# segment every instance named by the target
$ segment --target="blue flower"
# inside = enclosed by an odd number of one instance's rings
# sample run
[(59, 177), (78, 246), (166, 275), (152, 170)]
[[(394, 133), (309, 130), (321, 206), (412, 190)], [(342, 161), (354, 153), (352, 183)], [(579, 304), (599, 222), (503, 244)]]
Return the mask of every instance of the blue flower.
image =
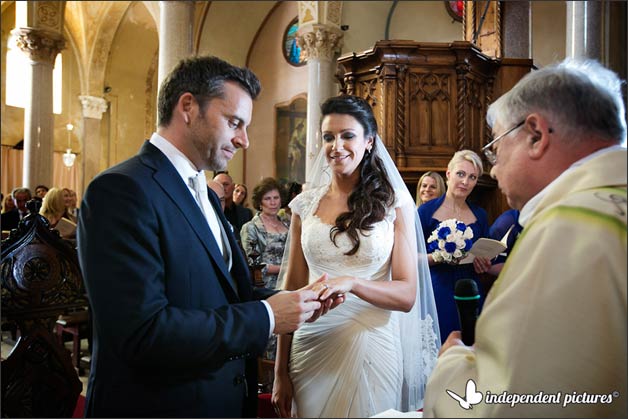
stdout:
[(473, 242), (471, 239), (465, 239), (465, 246), (464, 251), (467, 252), (472, 248)]
[(445, 240), (447, 236), (451, 234), (451, 229), (448, 227), (446, 226), (442, 226), (438, 231), (438, 238), (441, 239)]
[(459, 222), (456, 225), (457, 230), (463, 232), (463, 234), (467, 227), (465, 223)]
[(455, 242), (446, 242), (444, 248), (448, 253), (453, 253), (457, 248), (457, 246)]

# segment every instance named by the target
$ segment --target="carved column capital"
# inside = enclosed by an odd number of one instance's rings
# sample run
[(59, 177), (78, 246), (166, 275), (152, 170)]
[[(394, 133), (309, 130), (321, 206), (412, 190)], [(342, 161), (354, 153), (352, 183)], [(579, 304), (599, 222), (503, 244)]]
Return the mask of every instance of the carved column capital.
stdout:
[(107, 111), (108, 106), (107, 102), (104, 98), (92, 96), (83, 96), (79, 96), (82, 106), (82, 113), (84, 117), (102, 120), (102, 114)]
[(15, 36), (17, 47), (26, 54), (33, 61), (47, 63), (53, 65), (56, 57), (59, 52), (65, 48), (66, 41), (61, 34), (45, 30), (25, 27), (15, 29), (10, 32)]
[(339, 30), (331, 26), (318, 24), (314, 25), (308, 25), (298, 31), (297, 39), (297, 45), (302, 48), (307, 59), (312, 58), (330, 60), (334, 59), (336, 54), (340, 53), (343, 41), (343, 33)]

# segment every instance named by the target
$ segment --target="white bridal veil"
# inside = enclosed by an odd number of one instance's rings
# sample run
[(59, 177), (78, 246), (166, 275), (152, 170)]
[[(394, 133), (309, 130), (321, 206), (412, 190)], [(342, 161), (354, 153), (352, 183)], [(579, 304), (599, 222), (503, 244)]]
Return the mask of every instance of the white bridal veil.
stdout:
[[(395, 237), (395, 245), (407, 245), (416, 247), (417, 261), (417, 292), (415, 304), (409, 313), (393, 312), (399, 316), (401, 349), (400, 349), (403, 360), (403, 386), (400, 408), (404, 411), (411, 411), (422, 408), (426, 382), (436, 363), (440, 342), (440, 337), (436, 309), (427, 259), (426, 247), (422, 230), (415, 204), (399, 172), (379, 136), (375, 140), (374, 155), (380, 158), (384, 165), (390, 182), (395, 192), (395, 206), (401, 210), (400, 215), (408, 229), (406, 237)], [(324, 148), (320, 147), (319, 151), (307, 176), (305, 188), (312, 189), (331, 183), (331, 173), (325, 155)], [(287, 266), (287, 252), (285, 252), (280, 275), (280, 282)], [(289, 250), (290, 236), (285, 248)]]

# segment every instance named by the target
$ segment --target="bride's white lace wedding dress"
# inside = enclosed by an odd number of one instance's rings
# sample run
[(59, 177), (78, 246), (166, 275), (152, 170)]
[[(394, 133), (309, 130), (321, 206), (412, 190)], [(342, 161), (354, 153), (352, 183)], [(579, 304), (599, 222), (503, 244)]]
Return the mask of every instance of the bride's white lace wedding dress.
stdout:
[[(312, 323), (306, 323), (294, 333), (290, 358), (290, 375), (293, 385), (298, 417), (368, 417), (385, 410), (393, 408), (400, 410), (403, 379), (402, 374), (403, 364), (400, 340), (401, 332), (400, 317), (406, 313), (381, 309), (348, 292), (344, 303)], [(327, 185), (301, 193), (290, 205), (294, 213), (298, 214), (302, 221), (301, 244), (309, 269), (309, 282), (313, 282), (324, 273), (328, 273), (330, 278), (346, 275), (377, 281), (391, 281), (391, 254), (394, 243), (394, 224), (396, 213), (394, 208), (390, 208), (384, 220), (373, 225), (373, 229), (360, 237), (360, 246), (356, 255), (348, 256), (344, 255), (352, 246), (347, 234), (339, 234), (336, 240), (337, 246), (330, 240), (330, 230), (332, 226), (324, 223), (315, 214), (320, 200), (327, 190)], [(436, 342), (437, 338), (433, 335), (427, 338)], [(432, 364), (425, 369), (431, 370)], [(422, 346), (417, 343), (417, 350)]]

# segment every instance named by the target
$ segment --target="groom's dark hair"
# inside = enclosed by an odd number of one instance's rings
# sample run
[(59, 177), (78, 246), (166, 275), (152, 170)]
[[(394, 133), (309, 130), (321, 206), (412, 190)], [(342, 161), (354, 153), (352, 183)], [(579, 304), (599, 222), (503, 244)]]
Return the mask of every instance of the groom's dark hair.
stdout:
[(253, 100), (258, 96), (261, 90), (260, 82), (254, 73), (247, 68), (235, 66), (219, 58), (212, 56), (204, 56), (182, 59), (162, 83), (159, 91), (158, 104), (158, 120), (159, 126), (168, 126), (172, 118), (173, 111), (181, 95), (187, 92), (193, 94), (200, 107), (202, 113), (211, 99), (224, 97), (224, 84), (229, 81), (236, 83), (249, 94)]
[(333, 227), (330, 232), (330, 238), (335, 245), (338, 233), (346, 232), (353, 244), (352, 249), (344, 254), (349, 256), (357, 253), (360, 245), (359, 231), (369, 231), (373, 229), (373, 224), (383, 220), (388, 210), (395, 200), (395, 195), (383, 163), (380, 158), (375, 155), (376, 151), (377, 123), (371, 107), (366, 100), (356, 96), (348, 95), (343, 95), (330, 98), (321, 105), (321, 122), (324, 117), (331, 114), (342, 114), (352, 116), (364, 128), (364, 137), (373, 139), (371, 151), (365, 153), (359, 166), (360, 176), (358, 184), (348, 197), (348, 210), (338, 216)]

